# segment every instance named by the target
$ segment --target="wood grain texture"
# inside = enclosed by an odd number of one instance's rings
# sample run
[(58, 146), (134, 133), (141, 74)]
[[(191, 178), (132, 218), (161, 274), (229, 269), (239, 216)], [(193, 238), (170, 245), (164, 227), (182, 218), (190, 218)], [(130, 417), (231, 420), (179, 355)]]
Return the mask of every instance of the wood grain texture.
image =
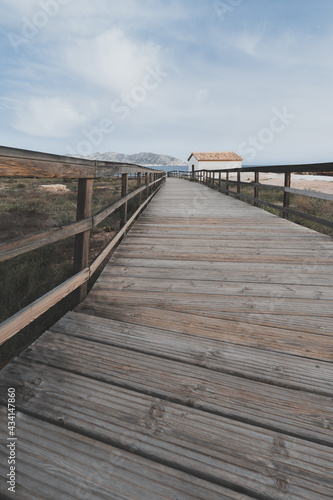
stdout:
[[(11, 385), (17, 388), (18, 425), (21, 443), (19, 461), (21, 498), (76, 498), (85, 497), (140, 500), (155, 499), (328, 500), (332, 499), (333, 351), (332, 239), (197, 184), (170, 178), (121, 243), (85, 301), (74, 311), (69, 313), (0, 373), (1, 394)], [(41, 470), (39, 476), (32, 472), (37, 468)]]
[[(264, 351), (263, 344), (254, 347), (217, 340), (210, 337), (196, 336), (182, 332), (181, 337), (175, 330), (171, 331), (166, 330), (163, 324), (160, 328), (154, 327), (142, 326), (136, 323), (127, 323), (123, 320), (119, 321), (74, 312), (70, 312), (52, 327), (51, 331), (84, 339), (97, 341), (102, 344), (129, 349), (136, 351), (207, 368), (213, 370), (232, 374), (271, 384), (313, 392), (330, 396), (333, 392), (332, 368), (330, 363), (288, 354), (289, 348), (285, 342), (285, 352), (276, 352), (267, 345)], [(246, 345), (246, 338), (242, 339)]]
[(332, 427), (333, 417), (332, 398), (315, 394), (279, 387), (224, 373), (220, 373), (200, 367), (194, 368), (183, 363), (118, 348), (94, 343), (73, 337), (65, 337), (60, 334), (48, 332), (43, 335), (49, 349), (45, 350), (45, 344), (36, 342), (33, 349), (27, 348), (24, 359), (48, 365), (109, 383), (183, 404), (231, 418), (306, 439), (333, 445)]
[(161, 170), (155, 170), (137, 165), (117, 162), (104, 162), (38, 152), (0, 146), (0, 176), (13, 177), (70, 178), (87, 178), (110, 177), (124, 173), (151, 172), (161, 174)]
[[(330, 448), (252, 426), (152, 397), (69, 373), (64, 381), (62, 371), (47, 366), (36, 383), (34, 370), (24, 363), (17, 362), (7, 373), (9, 382), (17, 387), (18, 397), (17, 405), (21, 412), (39, 415), (49, 422), (80, 434), (89, 434), (93, 439), (132, 449), (138, 455), (145, 455), (156, 461), (161, 461), (181, 470), (194, 474), (200, 469), (200, 475), (206, 479), (243, 488), (251, 494), (255, 492), (275, 498), (295, 498), (299, 496), (311, 500), (314, 492), (321, 497), (332, 492), (326, 475), (333, 470), (333, 457)], [(94, 399), (88, 399), (82, 408), (82, 396), (84, 392), (94, 393)], [(96, 405), (105, 418), (95, 419)], [(25, 369), (24, 381), (20, 378), (20, 373)], [(311, 465), (312, 460), (316, 460), (316, 466)]]
[[(176, 498), (183, 500), (208, 500), (249, 500), (248, 496), (233, 492), (220, 486), (138, 456), (97, 440), (36, 419), (21, 413), (17, 413), (17, 433), (20, 445), (20, 472), (17, 476), (17, 491), (14, 497), (20, 500), (40, 498), (44, 500), (59, 500), (91, 498), (105, 500), (162, 500)], [(1, 475), (0, 484), (2, 492), (6, 491), (5, 477), (6, 465), (5, 460), (0, 460)], [(4, 409), (0, 408), (1, 417), (4, 418)], [(4, 449), (1, 447), (1, 454), (4, 459)]]

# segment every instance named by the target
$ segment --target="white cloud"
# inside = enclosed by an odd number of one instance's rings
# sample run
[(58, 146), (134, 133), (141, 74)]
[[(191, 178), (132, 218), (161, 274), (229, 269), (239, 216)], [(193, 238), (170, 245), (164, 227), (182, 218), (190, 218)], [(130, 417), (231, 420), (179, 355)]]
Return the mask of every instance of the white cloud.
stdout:
[(106, 88), (117, 93), (124, 92), (140, 82), (145, 72), (146, 67), (150, 65), (156, 65), (158, 62), (158, 57), (159, 47), (149, 42), (144, 42), (136, 43), (126, 36), (124, 32), (117, 28), (106, 31), (95, 37), (88, 39), (80, 39), (68, 49), (68, 63), (71, 68), (85, 80)]
[(261, 36), (257, 34), (243, 33), (240, 37), (235, 37), (234, 42), (235, 47), (242, 52), (248, 55), (253, 57), (257, 55), (257, 47), (261, 40)]
[(26, 106), (17, 111), (17, 116), (13, 126), (15, 129), (28, 134), (43, 137), (67, 137), (76, 127), (85, 123), (85, 118), (74, 109), (71, 104), (59, 98), (54, 98), (46, 97), (44, 98), (31, 98)]

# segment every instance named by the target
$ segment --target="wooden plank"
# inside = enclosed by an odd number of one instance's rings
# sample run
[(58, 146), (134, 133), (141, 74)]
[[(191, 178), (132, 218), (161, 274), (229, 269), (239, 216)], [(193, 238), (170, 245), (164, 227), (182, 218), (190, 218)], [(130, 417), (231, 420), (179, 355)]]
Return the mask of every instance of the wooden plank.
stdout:
[(313, 255), (313, 262), (315, 258), (327, 258), (327, 263), (330, 264), (333, 262), (328, 260), (331, 255), (332, 244), (329, 242), (326, 243), (322, 242), (316, 247), (313, 242), (305, 243), (299, 249), (295, 243), (288, 244), (286, 241), (282, 248), (276, 249), (276, 241), (263, 247), (257, 240), (254, 244), (247, 242), (242, 244), (235, 241), (227, 242), (223, 244), (208, 242), (201, 244), (188, 242), (177, 242), (177, 238), (169, 241), (161, 240), (155, 238), (150, 241), (145, 239), (138, 238), (139, 241), (125, 243), (122, 247), (125, 251), (128, 248), (133, 251), (146, 250), (149, 246), (149, 252), (158, 251), (164, 251), (177, 252), (186, 251), (190, 254), (202, 253), (204, 255), (208, 255), (213, 253), (222, 256), (228, 254), (237, 249), (237, 253), (246, 259), (246, 256), (259, 255), (285, 255), (293, 257), (298, 254), (300, 258), (309, 256), (309, 254)]
[[(149, 259), (149, 253), (146, 258), (130, 259), (113, 256), (105, 269), (105, 280), (112, 276), (123, 275), (130, 277), (147, 277), (154, 278), (187, 279), (190, 275), (192, 279), (210, 281), (247, 282), (280, 284), (284, 283), (323, 286), (332, 285), (333, 265), (324, 265), (320, 266), (316, 264), (308, 265), (297, 264), (291, 265), (250, 263), (244, 268), (233, 262), (205, 262)], [(126, 242), (133, 238), (133, 230), (126, 237)]]
[(0, 326), (0, 345), (13, 336), (23, 328), (29, 324), (61, 300), (79, 287), (89, 279), (89, 268), (86, 268), (54, 289), (43, 296), (5, 321)]
[(75, 222), (60, 228), (54, 228), (50, 230), (36, 233), (22, 237), (13, 239), (0, 245), (0, 262), (2, 262), (42, 247), (46, 245), (60, 241), (92, 228), (92, 218), (88, 218), (88, 219)]
[[(139, 307), (152, 307), (183, 312), (187, 312), (194, 309), (199, 316), (205, 310), (209, 316), (211, 312), (212, 318), (216, 315), (225, 313), (227, 318), (229, 312), (233, 317), (239, 310), (244, 314), (254, 314), (262, 316), (268, 315), (281, 316), (300, 316), (317, 318), (318, 325), (321, 320), (326, 321), (327, 318), (333, 319), (333, 303), (329, 300), (294, 299), (290, 300), (282, 297), (264, 297), (248, 296), (220, 295), (197, 293), (190, 293), (162, 291), (161, 292), (151, 291), (133, 291), (125, 289), (123, 290), (118, 290), (116, 294), (110, 291), (105, 297), (107, 304), (111, 305)], [(92, 293), (104, 282), (101, 277)]]
[[(122, 290), (127, 289), (133, 291), (146, 291), (188, 293), (196, 293), (218, 295), (227, 295), (261, 297), (272, 297), (297, 298), (319, 300), (333, 300), (333, 288), (325, 286), (314, 286), (312, 287), (305, 285), (271, 284), (257, 283), (253, 282), (249, 283), (226, 282), (222, 280), (218, 281), (202, 281), (188, 278), (187, 280), (174, 280), (170, 279), (160, 280), (151, 278), (112, 277), (112, 284), (104, 284), (104, 291), (111, 287), (115, 290)], [(120, 248), (117, 254), (124, 257), (129, 255)]]
[[(18, 397), (17, 404), (21, 411), (39, 417), (57, 426), (60, 420), (62, 427), (84, 435), (89, 434), (95, 441), (111, 443), (161, 463), (169, 463), (174, 469), (186, 471), (195, 477), (203, 477), (212, 483), (230, 485), (230, 489), (242, 490), (255, 496), (259, 494), (275, 498), (300, 498), (312, 500), (314, 491), (320, 497), (325, 498), (333, 492), (333, 484), (328, 478), (333, 472), (333, 458), (330, 448), (251, 426), (163, 400), (70, 374), (65, 379), (61, 371), (48, 367), (39, 375), (35, 367), (26, 366), (24, 383), (18, 374), (25, 368), (18, 363), (6, 372), (10, 383), (17, 388)], [(94, 395), (93, 400), (87, 399), (83, 408), (82, 397), (86, 391)], [(282, 489), (280, 476), (282, 469), (284, 480)], [(96, 420), (96, 405), (99, 409), (99, 416)]]
[(203, 317), (192, 312), (188, 313), (170, 311), (149, 307), (112, 307), (107, 304), (107, 300), (99, 302), (88, 299), (82, 305), (77, 306), (76, 311), (118, 321), (124, 321), (154, 328), (161, 328), (161, 324), (165, 330), (175, 332), (201, 336), (236, 344), (265, 349), (326, 361), (333, 361), (332, 349), (333, 335), (315, 335), (307, 332), (290, 330), (286, 328), (259, 325), (241, 321), (227, 320), (221, 318)]
[[(155, 249), (154, 252), (150, 251), (152, 257), (160, 260), (165, 259), (200, 261), (220, 262), (218, 261), (244, 262), (244, 256), (235, 251), (230, 250), (222, 251), (214, 251), (207, 253), (196, 252), (193, 250), (181, 251), (183, 250), (172, 249)], [(249, 250), (245, 261), (250, 263), (254, 262), (292, 264), (298, 264), (301, 262), (304, 264), (314, 264), (313, 254), (310, 250), (307, 254), (304, 250), (299, 256), (296, 251), (292, 254), (287, 252), (274, 253), (274, 249), (267, 249), (255, 250)], [(148, 249), (135, 247), (127, 249), (120, 249), (122, 258), (135, 258), (146, 257)], [(317, 264), (331, 264), (331, 258), (324, 253), (318, 256), (316, 260)]]
[(75, 312), (70, 312), (52, 327), (51, 331), (89, 340), (112, 346), (125, 348), (210, 369), (244, 377), (270, 384), (292, 388), (297, 388), (330, 396), (333, 392), (333, 381), (331, 364), (319, 361), (272, 351), (268, 349), (247, 347), (197, 335), (173, 332), (155, 327), (149, 327), (123, 321), (117, 321)]
[[(17, 412), (17, 431), (19, 446), (17, 484), (17, 492), (20, 499), (42, 498), (52, 500), (63, 500), (85, 498), (97, 498), (103, 500), (162, 500), (179, 497), (183, 500), (208, 500), (249, 500), (248, 496), (235, 492), (164, 465), (154, 463), (147, 459), (116, 448), (111, 445), (31, 417)], [(0, 484), (4, 488), (7, 469), (6, 464), (3, 459), (0, 465), (1, 475)], [(4, 408), (0, 408), (1, 415), (4, 419)]]
[[(250, 238), (245, 242), (242, 236), (237, 238), (233, 237), (223, 238), (200, 242), (193, 234), (192, 238), (188, 237), (182, 241), (179, 237), (171, 236), (167, 239), (161, 235), (150, 236), (148, 232), (143, 236), (137, 233), (124, 243), (124, 248), (127, 244), (134, 247), (146, 245), (167, 248), (173, 247), (182, 248), (190, 247), (194, 249), (201, 248), (206, 252), (215, 249), (223, 250), (236, 248), (238, 252), (248, 252), (249, 249), (257, 249), (263, 247), (266, 249), (275, 249), (276, 254), (279, 250), (276, 239), (270, 239), (269, 235), (265, 238)], [(331, 251), (332, 243), (330, 239), (319, 241), (316, 239), (310, 239), (303, 241), (302, 237), (293, 239), (285, 238), (282, 244), (284, 251), (289, 250), (292, 252), (300, 250), (300, 244), (303, 250), (311, 250), (315, 254), (324, 251), (328, 252)]]
[(333, 437), (331, 429), (333, 418), (332, 398), (305, 392), (278, 387), (249, 380), (223, 373), (219, 373), (199, 367), (193, 368), (182, 363), (114, 347), (104, 345), (51, 332), (43, 334), (43, 341), (38, 341), (22, 355), (21, 359), (29, 363), (39, 363), (50, 366), (146, 394), (165, 399), (233, 419), (326, 445), (333, 445)]

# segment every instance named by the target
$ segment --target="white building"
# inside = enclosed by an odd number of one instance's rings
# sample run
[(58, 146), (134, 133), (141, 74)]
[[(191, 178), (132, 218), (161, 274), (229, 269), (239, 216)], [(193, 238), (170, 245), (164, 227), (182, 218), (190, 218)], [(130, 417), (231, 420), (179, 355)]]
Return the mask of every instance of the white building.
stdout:
[(192, 153), (188, 159), (189, 171), (192, 172), (194, 166), (194, 170), (217, 170), (226, 169), (241, 168), (242, 164), (243, 158), (233, 152), (196, 152)]

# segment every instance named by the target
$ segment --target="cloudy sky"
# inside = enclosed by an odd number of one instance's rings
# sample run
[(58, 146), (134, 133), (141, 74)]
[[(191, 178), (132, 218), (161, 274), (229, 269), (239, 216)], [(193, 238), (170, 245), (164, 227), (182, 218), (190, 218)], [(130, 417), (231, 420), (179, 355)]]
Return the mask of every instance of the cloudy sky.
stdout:
[(133, 153), (145, 151), (172, 155), (185, 160), (192, 151), (235, 151), (243, 156), (247, 164), (274, 164), (333, 161), (333, 2), (329, 0), (93, 0), (0, 0), (1, 14), (1, 35), (0, 132), (2, 145), (61, 154), (85, 154), (110, 151)]

